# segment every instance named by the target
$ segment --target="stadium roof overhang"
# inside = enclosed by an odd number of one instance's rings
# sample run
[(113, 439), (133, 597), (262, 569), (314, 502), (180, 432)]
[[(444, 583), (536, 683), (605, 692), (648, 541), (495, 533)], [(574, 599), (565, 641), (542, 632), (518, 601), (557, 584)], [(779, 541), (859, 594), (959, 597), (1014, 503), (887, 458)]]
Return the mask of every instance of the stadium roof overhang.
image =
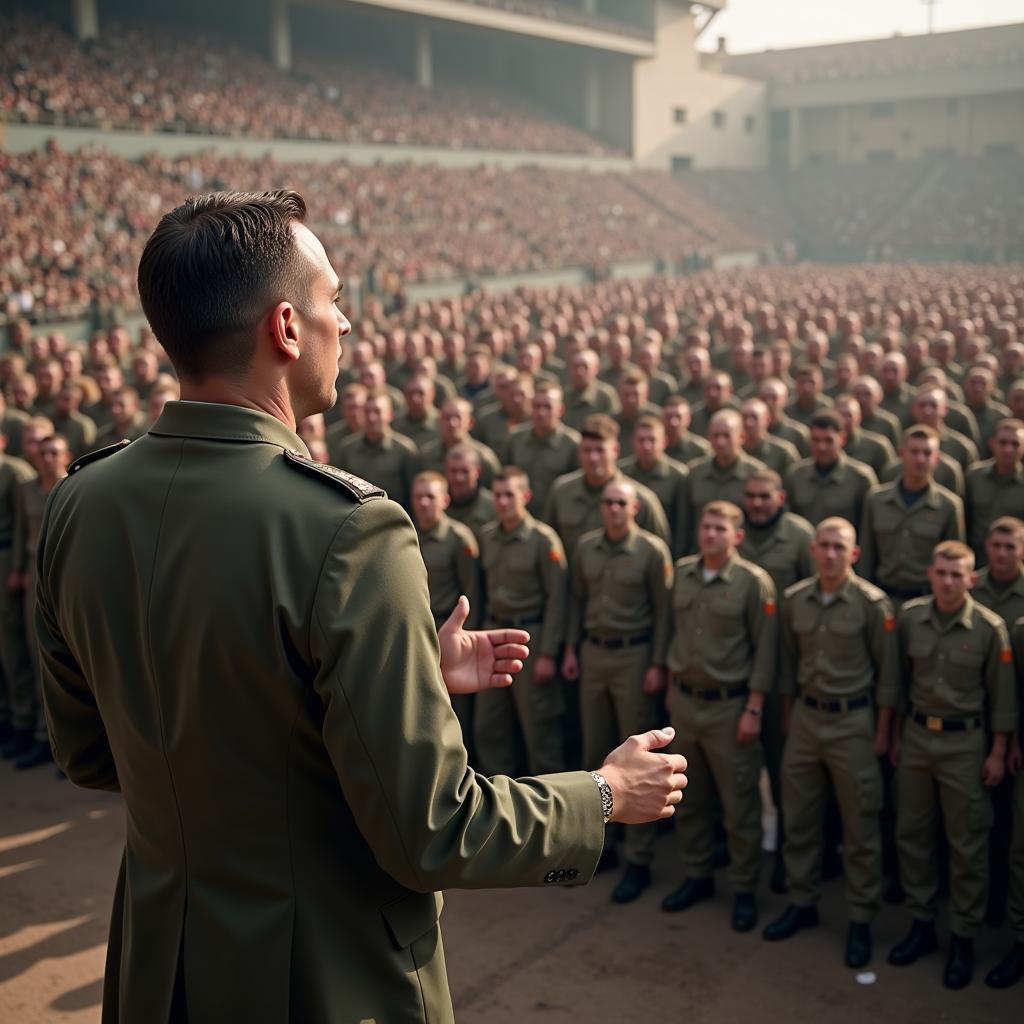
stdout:
[(611, 31), (467, 3), (460, 0), (303, 0), (303, 6), (348, 7), (350, 2), (356, 6), (373, 7), (423, 16), (430, 19), (454, 22), (571, 44), (648, 59), (656, 54), (654, 40)]

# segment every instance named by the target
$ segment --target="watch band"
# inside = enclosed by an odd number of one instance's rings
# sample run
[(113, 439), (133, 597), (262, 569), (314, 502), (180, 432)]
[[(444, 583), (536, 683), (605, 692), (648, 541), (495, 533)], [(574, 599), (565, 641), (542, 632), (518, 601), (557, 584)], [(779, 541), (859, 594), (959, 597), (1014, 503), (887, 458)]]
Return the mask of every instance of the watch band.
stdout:
[(611, 787), (603, 776), (597, 772), (591, 771), (589, 773), (599, 787), (604, 824), (608, 824), (613, 812), (613, 799)]

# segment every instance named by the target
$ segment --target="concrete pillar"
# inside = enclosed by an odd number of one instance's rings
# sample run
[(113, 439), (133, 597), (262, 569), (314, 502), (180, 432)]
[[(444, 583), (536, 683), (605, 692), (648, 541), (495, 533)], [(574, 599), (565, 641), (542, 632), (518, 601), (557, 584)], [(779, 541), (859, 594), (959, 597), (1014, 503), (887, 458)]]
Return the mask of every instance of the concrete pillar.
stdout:
[(269, 9), (269, 22), (270, 52), (272, 62), (279, 70), (288, 71), (292, 69), (292, 50), (288, 0), (270, 0)]
[(792, 108), (789, 113), (789, 166), (791, 170), (799, 168), (802, 162), (802, 145), (800, 112), (799, 108)]
[(597, 56), (592, 53), (587, 55), (584, 74), (584, 117), (586, 130), (591, 133), (597, 133), (601, 125), (600, 80)]
[(416, 28), (415, 66), (417, 83), (421, 88), (431, 89), (433, 85), (432, 41), (429, 26), (426, 21), (418, 21)]
[(72, 0), (72, 21), (75, 36), (77, 40), (82, 41), (97, 38), (99, 34), (98, 0)]

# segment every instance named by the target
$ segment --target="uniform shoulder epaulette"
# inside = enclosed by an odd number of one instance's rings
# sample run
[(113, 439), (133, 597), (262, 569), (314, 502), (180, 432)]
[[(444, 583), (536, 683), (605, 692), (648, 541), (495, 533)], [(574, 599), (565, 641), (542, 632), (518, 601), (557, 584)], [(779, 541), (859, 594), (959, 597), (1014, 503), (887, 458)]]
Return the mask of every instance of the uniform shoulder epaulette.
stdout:
[(856, 577), (856, 582), (859, 588), (869, 601), (876, 603), (884, 601), (887, 597), (886, 593), (880, 588), (871, 582), (860, 577)]
[(901, 609), (901, 616), (908, 611), (914, 611), (925, 607), (929, 605), (932, 599), (930, 595), (926, 595), (921, 597), (913, 599), (905, 603)]
[(1005, 620), (996, 612), (984, 605), (980, 601), (974, 600), (974, 609), (982, 619), (986, 620), (988, 624), (996, 628), (1000, 626), (1007, 626)]
[(816, 585), (816, 577), (813, 576), (808, 578), (798, 581), (785, 588), (783, 595), (787, 600)]
[(388, 496), (383, 489), (359, 477), (329, 465), (323, 464), (307, 458), (287, 448), (284, 453), (287, 464), (321, 480), (329, 481), (360, 503), (373, 498)]
[(132, 442), (127, 439), (121, 439), (120, 441), (85, 454), (72, 462), (68, 469), (68, 475), (71, 476), (81, 469), (90, 464), (105, 458), (126, 447)]

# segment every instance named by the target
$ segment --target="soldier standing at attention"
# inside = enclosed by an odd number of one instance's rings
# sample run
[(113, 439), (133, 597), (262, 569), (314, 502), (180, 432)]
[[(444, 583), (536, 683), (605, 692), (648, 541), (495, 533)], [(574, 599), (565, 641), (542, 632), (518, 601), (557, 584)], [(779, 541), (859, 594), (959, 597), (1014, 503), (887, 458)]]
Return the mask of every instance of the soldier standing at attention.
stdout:
[(993, 520), (1005, 515), (1020, 515), (1024, 504), (1024, 420), (1007, 419), (1000, 422), (990, 443), (993, 457), (974, 464), (966, 474), (966, 508), (968, 541), (981, 563), (984, 559), (984, 545), (989, 525)]
[(689, 431), (692, 413), (690, 403), (680, 395), (671, 395), (665, 399), (662, 411), (662, 419), (665, 426), (666, 441), (665, 454), (679, 463), (687, 465), (693, 460), (711, 454), (711, 447), (708, 441)]
[(524, 745), (530, 775), (564, 771), (565, 763), (563, 728), (564, 692), (557, 678), (557, 663), (565, 636), (568, 593), (568, 569), (562, 545), (553, 529), (537, 520), (527, 511), (531, 496), (528, 474), (516, 466), (504, 467), (495, 480), (493, 490), (497, 519), (482, 529), (481, 556), (485, 572), (488, 620), (494, 627), (523, 629), (531, 632), (533, 650), (510, 688), (493, 690), (477, 695), (475, 713), (475, 743), (480, 769), (486, 774), (520, 775), (518, 750)]
[(743, 541), (742, 512), (730, 502), (713, 501), (704, 508), (698, 528), (699, 554), (677, 562), (672, 600), (673, 626), (669, 654), (669, 710), (680, 748), (686, 748), (692, 769), (688, 796), (678, 815), (677, 828), (686, 880), (662, 901), (662, 909), (675, 913), (716, 894), (712, 870), (713, 828), (713, 793), (716, 789), (722, 802), (731, 863), (730, 872), (734, 893), (732, 927), (739, 932), (751, 931), (757, 923), (756, 891), (761, 857), (762, 825), (758, 783), (763, 760), (760, 738), (764, 699), (775, 684), (778, 632), (775, 588), (767, 572), (737, 556), (737, 547)]
[(495, 518), (495, 507), (492, 492), (483, 486), (481, 480), (481, 463), (477, 449), (469, 443), (454, 445), (447, 453), (444, 460), (444, 474), (448, 483), (451, 501), (447, 511), (449, 517), (468, 526), (473, 532), (479, 544), (483, 527)]
[[(658, 695), (664, 691), (666, 650), (670, 628), (669, 594), (672, 582), (672, 561), (664, 540), (636, 526), (639, 505), (635, 482), (617, 477), (603, 488), (601, 500), (602, 529), (585, 533), (579, 540), (572, 558), (572, 596), (562, 672), (566, 679), (579, 680), (584, 763), (592, 763), (593, 753), (614, 738), (653, 728), (658, 720)], [(648, 824), (626, 828), (624, 841), (626, 869), (611, 898), (617, 903), (633, 902), (650, 884), (656, 825)], [(604, 866), (615, 866), (614, 836), (608, 836)]]
[[(882, 843), (879, 816), (882, 806), (882, 778), (877, 759), (888, 753), (893, 711), (899, 699), (898, 651), (892, 605), (880, 589), (854, 575), (853, 566), (859, 554), (853, 528), (845, 519), (828, 518), (818, 525), (811, 549), (817, 574), (788, 588), (781, 610), (782, 669), (779, 675), (789, 724), (782, 771), (783, 799), (787, 825), (784, 852), (792, 902), (782, 916), (765, 928), (764, 937), (770, 941), (786, 940), (801, 929), (817, 925), (821, 885), (821, 843), (829, 778), (835, 789), (843, 821), (843, 860), (849, 923), (845, 961), (848, 967), (861, 968), (871, 960), (871, 923), (880, 906), (882, 883)], [(876, 726), (874, 707), (879, 709)]]
[[(909, 681), (909, 710), (900, 741), (893, 742), (893, 758), (897, 765), (897, 841), (902, 882), (913, 923), (908, 935), (889, 952), (889, 963), (900, 967), (937, 948), (935, 922), (939, 884), (936, 836), (940, 804), (944, 831), (950, 850), (950, 946), (943, 983), (953, 990), (970, 984), (974, 963), (973, 937), (984, 921), (988, 888), (987, 843), (993, 819), (990, 792), (1003, 779), (1008, 737), (1018, 724), (1010, 647), (1006, 626), (998, 616), (973, 600), (968, 591), (975, 581), (973, 552), (959, 541), (938, 544), (928, 573), (934, 595), (905, 604), (898, 621), (903, 679)], [(994, 737), (986, 753), (986, 726)]]
[[(744, 502), (745, 518), (744, 536), (737, 549), (741, 557), (765, 570), (772, 578), (780, 603), (787, 588), (811, 575), (814, 568), (809, 549), (815, 531), (807, 521), (786, 508), (786, 496), (780, 475), (776, 471), (765, 468), (754, 472), (746, 481)], [(786, 875), (782, 851), (785, 836), (781, 781), (781, 762), (784, 743), (781, 696), (776, 688), (766, 695), (763, 711), (761, 737), (774, 805), (777, 813), (775, 857), (771, 881), (772, 891), (786, 892)]]
[(814, 525), (826, 518), (837, 516), (849, 519), (855, 530), (859, 529), (861, 510), (866, 494), (878, 481), (871, 468), (856, 461), (844, 454), (845, 426), (840, 415), (832, 409), (816, 412), (810, 420), (811, 457), (797, 464), (784, 479), (790, 508)]

